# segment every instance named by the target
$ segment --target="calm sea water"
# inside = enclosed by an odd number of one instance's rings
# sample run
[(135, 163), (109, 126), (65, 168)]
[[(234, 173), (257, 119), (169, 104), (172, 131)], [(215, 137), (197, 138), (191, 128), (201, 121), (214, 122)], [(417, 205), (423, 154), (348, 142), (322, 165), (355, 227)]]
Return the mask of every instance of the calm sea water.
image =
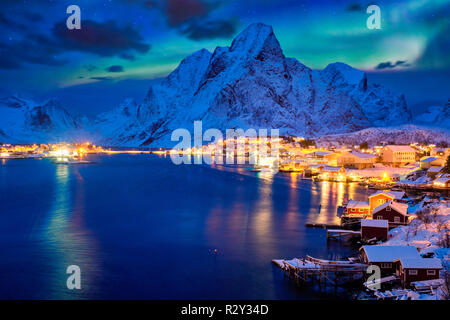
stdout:
[[(306, 228), (305, 223), (337, 223), (336, 208), (344, 197), (362, 200), (366, 197), (366, 189), (350, 184), (306, 181), (298, 175), (282, 173), (272, 176), (252, 172), (241, 167), (212, 167), (205, 165), (173, 165), (170, 159), (153, 155), (114, 155), (91, 157), (98, 163), (89, 165), (55, 165), (47, 159), (2, 160), (0, 167), (0, 299), (298, 299), (315, 299), (324, 297), (312, 288), (299, 289), (294, 282), (283, 277), (283, 272), (270, 262), (275, 258), (303, 257), (307, 254), (321, 258), (342, 258), (353, 254), (353, 249), (338, 243), (327, 243), (325, 230)], [(68, 265), (78, 265), (81, 269), (82, 290), (69, 290), (66, 285)]]

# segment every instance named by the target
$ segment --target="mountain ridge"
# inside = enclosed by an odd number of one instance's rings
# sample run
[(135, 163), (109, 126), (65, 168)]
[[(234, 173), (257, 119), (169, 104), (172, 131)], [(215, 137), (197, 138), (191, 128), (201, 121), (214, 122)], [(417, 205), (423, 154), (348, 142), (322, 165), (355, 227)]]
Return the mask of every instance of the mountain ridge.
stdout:
[[(129, 117), (127, 126), (122, 130), (117, 131), (113, 138), (101, 132), (110, 132), (108, 126), (114, 126), (113, 121), (102, 121), (98, 127), (101, 136), (105, 136), (105, 142), (123, 145), (148, 146), (173, 146), (168, 133), (178, 128), (185, 128), (191, 131), (194, 120), (202, 120), (204, 128), (217, 128), (221, 130), (236, 128), (279, 128), (283, 134), (314, 136), (325, 134), (351, 132), (374, 126), (398, 125), (411, 122), (411, 114), (403, 95), (397, 95), (382, 86), (368, 83), (366, 74), (343, 63), (332, 63), (322, 70), (312, 70), (294, 58), (286, 58), (274, 33), (272, 27), (259, 23), (250, 25), (235, 38), (229, 47), (217, 47), (212, 54), (206, 50), (201, 50), (184, 59), (174, 71), (160, 83), (151, 87), (144, 102), (138, 106), (138, 113)], [(102, 115), (103, 119), (117, 119), (117, 114), (109, 113)]]
[[(412, 122), (411, 112), (402, 94), (396, 94), (380, 85), (369, 82), (365, 73), (341, 62), (332, 63), (321, 70), (313, 70), (294, 58), (286, 58), (271, 27), (260, 23), (250, 25), (235, 38), (229, 47), (217, 47), (212, 53), (205, 49), (201, 49), (186, 57), (166, 78), (149, 88), (143, 103), (138, 103), (133, 99), (128, 99), (112, 110), (101, 114), (93, 121), (73, 117), (57, 102), (52, 100), (40, 105), (27, 101), (28, 107), (20, 109), (24, 112), (21, 128), (23, 132), (11, 130), (0, 121), (0, 138), (17, 136), (31, 138), (34, 134), (44, 139), (70, 135), (64, 133), (64, 128), (76, 137), (85, 137), (103, 145), (139, 147), (171, 147), (177, 143), (170, 140), (171, 132), (180, 127), (193, 132), (193, 121), (202, 120), (204, 131), (210, 128), (224, 129), (243, 128), (265, 129), (278, 128), (283, 135), (296, 135), (310, 137), (357, 132), (366, 128), (398, 126)], [(0, 102), (0, 112), (5, 109), (5, 103)], [(24, 121), (31, 117), (35, 122)]]

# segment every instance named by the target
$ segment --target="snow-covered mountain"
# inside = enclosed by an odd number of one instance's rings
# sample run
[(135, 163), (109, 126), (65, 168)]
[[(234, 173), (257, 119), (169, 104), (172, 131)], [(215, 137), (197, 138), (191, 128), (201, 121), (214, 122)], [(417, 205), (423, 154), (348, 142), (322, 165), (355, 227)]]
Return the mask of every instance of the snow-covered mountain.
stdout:
[(151, 87), (143, 104), (137, 104), (131, 100), (126, 101), (117, 109), (102, 115), (96, 122), (96, 127), (106, 144), (130, 146), (171, 146), (175, 144), (170, 141), (171, 132), (179, 127), (192, 131), (194, 120), (203, 120), (203, 129), (216, 128), (223, 130), (230, 128), (280, 128), (282, 134), (316, 136), (325, 134), (354, 132), (369, 127), (379, 127), (400, 125), (411, 121), (411, 114), (403, 95), (396, 94), (379, 85), (368, 83), (365, 73), (342, 63), (332, 63), (322, 70), (312, 70), (295, 59), (285, 57), (271, 27), (263, 24), (252, 24), (235, 38), (230, 47), (219, 47), (212, 53), (206, 50), (201, 50), (184, 59), (176, 69), (160, 83)]
[(58, 100), (52, 99), (42, 104), (38, 104), (33, 101), (25, 99), (18, 95), (0, 99), (0, 141), (16, 143), (31, 143), (58, 142), (62, 140), (73, 140), (81, 135), (82, 120), (76, 118), (69, 114), (67, 110), (63, 108)]
[(430, 126), (446, 128), (450, 128), (450, 98), (445, 105), (441, 106), (432, 106), (428, 108), (425, 112), (415, 117), (414, 122), (420, 124)]
[(450, 130), (443, 128), (435, 128), (413, 125), (402, 125), (402, 126), (379, 128), (370, 128), (351, 133), (330, 135), (321, 136), (315, 140), (318, 145), (323, 146), (347, 146), (358, 145), (365, 142), (371, 147), (382, 144), (395, 144), (404, 145), (412, 143), (422, 143), (426, 144), (437, 143), (450, 143)]

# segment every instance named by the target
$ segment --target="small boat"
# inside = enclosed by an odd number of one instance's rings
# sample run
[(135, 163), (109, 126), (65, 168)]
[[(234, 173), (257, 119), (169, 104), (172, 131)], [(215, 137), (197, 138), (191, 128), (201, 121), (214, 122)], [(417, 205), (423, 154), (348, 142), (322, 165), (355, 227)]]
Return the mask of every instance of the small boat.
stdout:
[(57, 158), (56, 160), (52, 161), (55, 164), (90, 164), (94, 163), (94, 162), (86, 160), (82, 160), (78, 158), (72, 158), (74, 159), (66, 158)]
[(90, 164), (95, 163), (91, 161), (79, 160), (71, 160), (65, 161), (57, 160), (52, 162), (55, 164)]

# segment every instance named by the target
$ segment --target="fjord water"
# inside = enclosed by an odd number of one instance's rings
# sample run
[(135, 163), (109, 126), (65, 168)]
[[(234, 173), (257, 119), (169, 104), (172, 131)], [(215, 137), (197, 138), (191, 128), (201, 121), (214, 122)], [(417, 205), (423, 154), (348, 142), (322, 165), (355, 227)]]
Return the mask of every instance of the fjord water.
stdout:
[[(270, 262), (275, 258), (303, 257), (307, 254), (321, 258), (338, 259), (351, 255), (355, 252), (349, 246), (337, 243), (327, 243), (325, 230), (306, 228), (305, 223), (337, 223), (336, 208), (345, 196), (362, 201), (366, 196), (367, 190), (352, 184), (307, 181), (295, 174), (281, 173), (273, 176), (252, 172), (242, 167), (197, 165), (174, 165), (169, 158), (152, 155), (91, 156), (97, 163), (88, 165), (57, 165), (46, 159), (2, 160), (0, 169), (0, 298), (5, 299), (291, 299), (314, 299), (323, 297), (313, 288), (297, 288), (294, 282), (283, 277), (283, 272)], [(66, 268), (70, 265), (78, 265), (81, 269), (81, 290), (68, 290)]]

